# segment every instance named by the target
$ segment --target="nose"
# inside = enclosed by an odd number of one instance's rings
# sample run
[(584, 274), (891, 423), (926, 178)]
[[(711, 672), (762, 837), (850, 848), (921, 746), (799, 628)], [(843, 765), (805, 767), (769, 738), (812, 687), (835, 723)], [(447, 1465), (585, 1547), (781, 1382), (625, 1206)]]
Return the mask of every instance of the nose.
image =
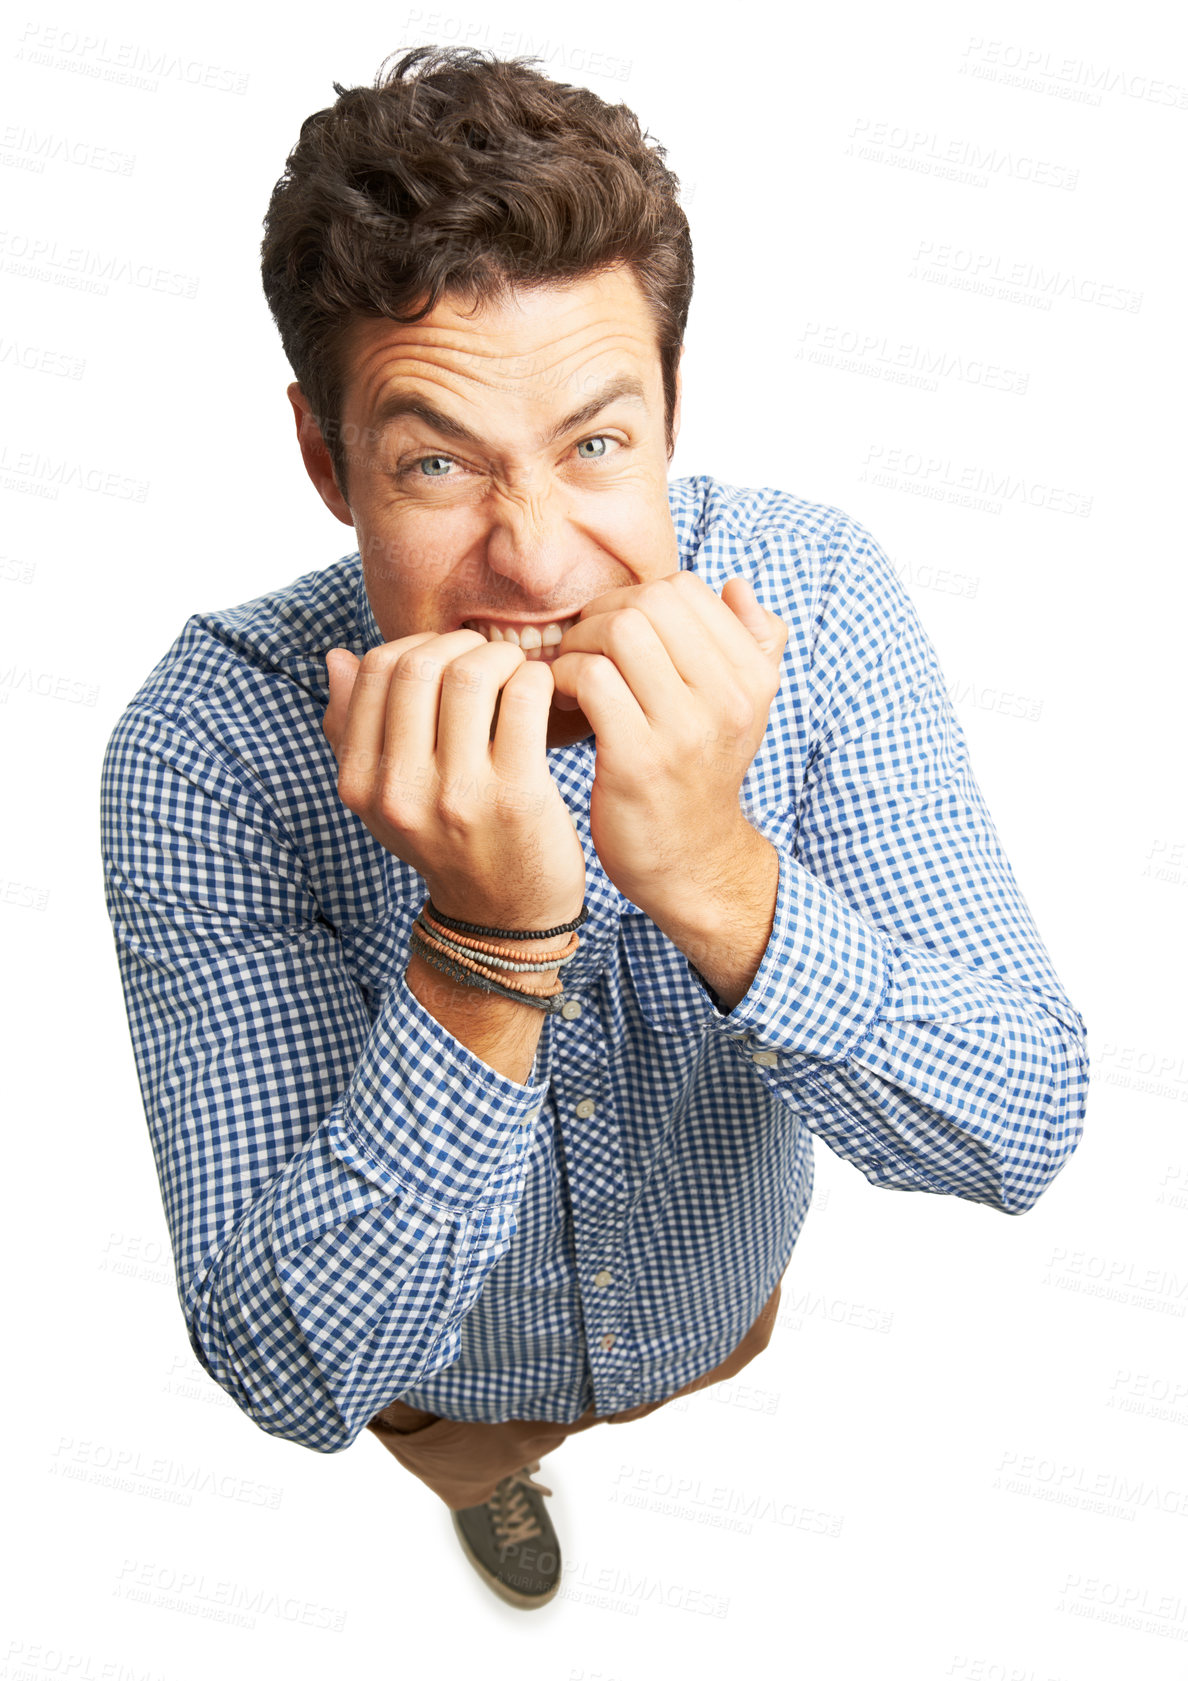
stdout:
[(545, 608), (565, 596), (565, 579), (576, 569), (576, 538), (563, 489), (552, 483), (499, 489), (490, 500), (490, 525), (487, 538), (487, 562), (490, 570), (508, 581), (508, 594), (526, 607), (533, 603)]

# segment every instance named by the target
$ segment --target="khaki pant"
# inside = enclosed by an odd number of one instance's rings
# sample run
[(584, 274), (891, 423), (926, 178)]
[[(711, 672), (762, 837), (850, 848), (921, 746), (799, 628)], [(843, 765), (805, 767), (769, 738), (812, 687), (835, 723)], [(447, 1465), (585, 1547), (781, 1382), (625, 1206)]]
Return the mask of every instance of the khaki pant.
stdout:
[(509, 1420), (497, 1423), (455, 1421), (394, 1401), (369, 1421), (368, 1426), (398, 1460), (454, 1510), (484, 1503), (502, 1478), (554, 1450), (569, 1435), (599, 1423), (619, 1423), (639, 1418), (680, 1396), (732, 1377), (768, 1346), (778, 1307), (780, 1282), (740, 1343), (721, 1363), (667, 1397), (599, 1418), (592, 1407), (571, 1424), (536, 1420)]

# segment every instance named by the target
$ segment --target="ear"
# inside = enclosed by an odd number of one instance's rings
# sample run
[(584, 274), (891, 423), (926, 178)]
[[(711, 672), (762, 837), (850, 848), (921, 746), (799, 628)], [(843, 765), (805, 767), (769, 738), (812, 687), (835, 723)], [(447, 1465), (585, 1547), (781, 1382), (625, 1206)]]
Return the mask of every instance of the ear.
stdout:
[(306, 471), (326, 506), (342, 523), (353, 527), (355, 522), (351, 510), (338, 485), (330, 455), (311, 407), (299, 384), (293, 382), (287, 388), (287, 394), (294, 412), (299, 445)]
[(672, 429), (672, 444), (674, 453), (679, 434), (681, 414), (682, 384), (682, 372), (685, 349), (682, 345), (677, 367), (675, 379), (674, 407)]

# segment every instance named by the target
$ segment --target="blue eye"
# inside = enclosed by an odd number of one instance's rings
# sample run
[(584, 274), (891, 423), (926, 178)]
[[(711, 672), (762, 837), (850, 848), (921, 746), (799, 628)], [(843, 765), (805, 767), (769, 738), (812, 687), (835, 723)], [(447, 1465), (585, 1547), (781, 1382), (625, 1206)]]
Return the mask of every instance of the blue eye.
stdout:
[[(450, 457), (442, 453), (414, 459), (403, 468), (398, 469), (398, 476), (407, 477), (414, 474), (424, 479), (442, 479), (452, 476), (460, 476), (452, 473), (451, 469), (458, 464)], [(609, 458), (608, 444), (612, 440), (603, 434), (579, 441), (574, 447), (579, 450), (586, 450), (588, 446), (594, 446), (594, 453), (585, 453), (581, 458), (588, 461), (598, 461)]]

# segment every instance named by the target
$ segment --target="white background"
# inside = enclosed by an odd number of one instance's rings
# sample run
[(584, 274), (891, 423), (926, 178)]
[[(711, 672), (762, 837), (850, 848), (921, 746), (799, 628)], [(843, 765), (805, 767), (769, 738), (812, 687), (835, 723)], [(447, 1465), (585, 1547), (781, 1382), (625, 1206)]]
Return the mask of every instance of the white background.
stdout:
[[(555, 1681), (647, 1681), (658, 1672), (927, 1681), (1163, 1681), (1188, 1676), (1188, 1162), (1182, 949), (1188, 862), (1182, 750), (1183, 206), (1188, 60), (1169, 5), (840, 6), (779, 13), (749, 2), (694, 18), (655, 5), (300, 8), (75, 6), (61, 2), (3, 25), (3, 374), (0, 703), (12, 817), (0, 835), (0, 922), (6, 943), (7, 1487), (11, 1537), (4, 1675), (370, 1677), (418, 1672)], [(461, 1558), (444, 1507), (367, 1435), (348, 1454), (320, 1457), (256, 1430), (199, 1369), (186, 1343), (102, 893), (96, 808), (101, 751), (122, 708), (193, 612), (237, 604), (338, 558), (352, 546), (303, 476), (284, 388), (290, 376), (258, 282), (260, 221), (301, 122), (400, 48), (452, 41), (541, 56), (546, 72), (632, 106), (682, 179), (698, 262), (675, 476), (698, 472), (838, 505), (867, 525), (897, 566), (932, 637), (1003, 843), (1060, 974), (1089, 1027), (1093, 1088), (1083, 1145), (1038, 1206), (1020, 1220), (952, 1199), (881, 1193), (818, 1145), (818, 1186), (770, 1349), (736, 1380), (634, 1424), (585, 1432), (543, 1463), (566, 1561), (562, 1594), (532, 1615), (500, 1605)]]

